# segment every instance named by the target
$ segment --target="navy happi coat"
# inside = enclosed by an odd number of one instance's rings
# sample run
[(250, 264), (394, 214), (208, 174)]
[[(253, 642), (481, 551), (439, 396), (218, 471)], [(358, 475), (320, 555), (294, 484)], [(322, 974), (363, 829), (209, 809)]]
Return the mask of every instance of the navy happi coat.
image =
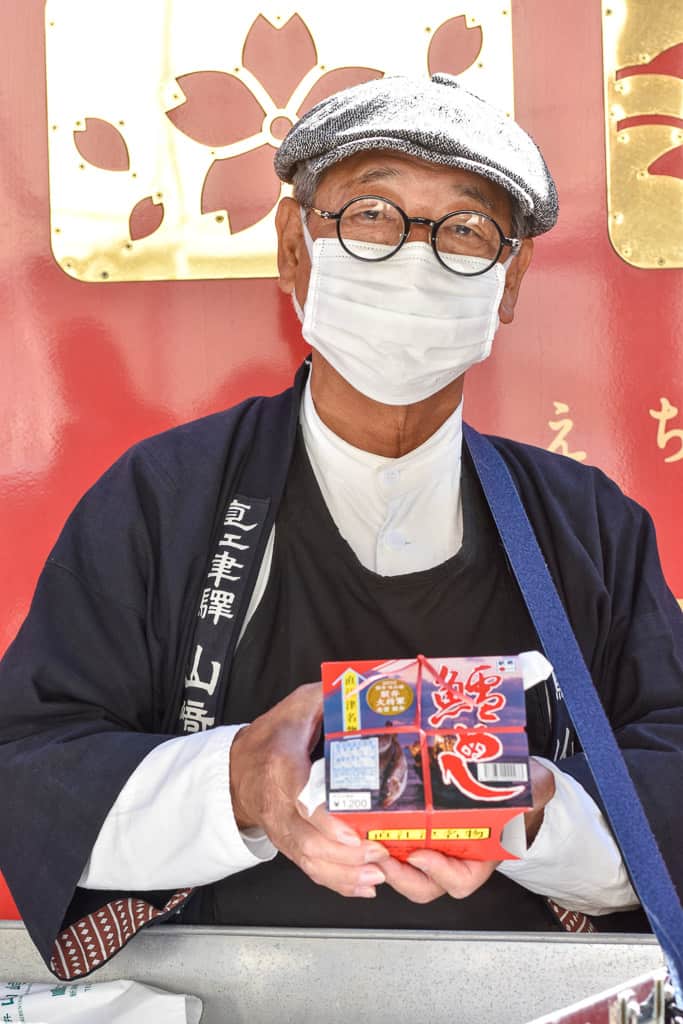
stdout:
[[(293, 388), (274, 398), (252, 398), (233, 408), (145, 440), (123, 455), (83, 498), (68, 520), (41, 574), (29, 615), (0, 666), (0, 815), (4, 825), (0, 865), (28, 929), (41, 954), (60, 977), (82, 976), (114, 951), (102, 948), (102, 956), (71, 968), (54, 944), (63, 927), (109, 903), (102, 917), (128, 938), (142, 925), (167, 918), (186, 896), (172, 893), (116, 894), (80, 891), (76, 886), (104, 819), (125, 782), (146, 755), (176, 730), (192, 633), (212, 539), (227, 494), (239, 493), (265, 500), (268, 509), (245, 590), (235, 611), (235, 637), (283, 491), (295, 442), (299, 405), (306, 373), (301, 370)], [(491, 438), (511, 472), (675, 883), (683, 890), (683, 829), (678, 809), (683, 802), (683, 617), (662, 576), (651, 518), (598, 470), (507, 439)], [(588, 764), (579, 752), (561, 763), (599, 802)]]

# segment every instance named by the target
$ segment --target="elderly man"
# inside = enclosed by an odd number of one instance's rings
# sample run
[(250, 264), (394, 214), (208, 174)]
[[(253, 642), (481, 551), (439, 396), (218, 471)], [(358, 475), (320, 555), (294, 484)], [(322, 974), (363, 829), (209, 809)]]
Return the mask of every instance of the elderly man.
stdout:
[[(543, 930), (559, 928), (560, 905), (618, 928), (638, 903), (601, 810), (585, 758), (575, 746), (561, 698), (551, 680), (526, 694), (534, 808), (525, 815), (528, 851), (517, 863), (464, 862), (424, 849), (402, 864), (319, 808), (310, 816), (299, 801), (321, 728), (320, 663), (326, 660), (520, 652), (540, 643), (505, 556), (462, 434), (462, 393), (466, 369), (487, 357), (498, 322), (510, 323), (536, 235), (552, 227), (558, 213), (554, 184), (535, 145), (520, 128), (443, 74), (430, 80), (384, 79), (350, 89), (320, 103), (293, 128), (276, 157), (276, 170), (295, 187), (277, 214), (281, 289), (290, 294), (313, 352), (291, 390), (273, 399), (258, 399), (136, 445), (96, 484), (74, 511), (44, 569), (30, 615), (4, 662), (0, 689), (4, 820), (22, 820), (4, 840), (0, 862), (37, 946), (60, 977), (81, 976), (113, 953), (140, 927), (154, 920), (261, 925)], [(649, 517), (599, 472), (514, 442), (495, 439), (521, 495), (571, 622), (669, 864), (680, 872), (680, 828), (670, 820), (681, 785), (683, 631), (680, 613), (664, 582)]]

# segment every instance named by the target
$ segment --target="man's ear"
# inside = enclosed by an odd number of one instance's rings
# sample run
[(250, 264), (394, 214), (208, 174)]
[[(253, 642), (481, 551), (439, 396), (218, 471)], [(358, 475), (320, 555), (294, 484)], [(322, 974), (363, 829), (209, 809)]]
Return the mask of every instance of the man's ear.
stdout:
[(522, 280), (532, 258), (533, 252), (533, 239), (524, 239), (518, 253), (511, 261), (507, 269), (505, 286), (499, 307), (499, 320), (506, 325), (512, 323), (518, 296)]
[(287, 294), (291, 294), (294, 290), (297, 274), (301, 260), (301, 253), (305, 246), (300, 215), (300, 206), (290, 197), (284, 197), (280, 202), (276, 214), (275, 223), (278, 240), (277, 258), (279, 274), (279, 288)]

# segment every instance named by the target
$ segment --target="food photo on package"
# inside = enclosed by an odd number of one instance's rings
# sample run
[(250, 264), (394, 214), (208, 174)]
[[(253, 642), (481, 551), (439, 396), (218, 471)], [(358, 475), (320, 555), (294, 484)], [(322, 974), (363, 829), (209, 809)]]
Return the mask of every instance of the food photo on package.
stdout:
[(381, 842), (400, 860), (416, 849), (426, 847), (462, 858), (485, 860), (513, 859), (524, 851), (516, 843), (500, 844), (504, 826), (532, 806), (524, 690), (550, 676), (553, 668), (538, 651), (512, 656), (466, 657), (417, 657), (411, 660), (329, 662), (322, 665), (325, 744), (325, 785), (328, 810), (351, 825), (361, 837)]

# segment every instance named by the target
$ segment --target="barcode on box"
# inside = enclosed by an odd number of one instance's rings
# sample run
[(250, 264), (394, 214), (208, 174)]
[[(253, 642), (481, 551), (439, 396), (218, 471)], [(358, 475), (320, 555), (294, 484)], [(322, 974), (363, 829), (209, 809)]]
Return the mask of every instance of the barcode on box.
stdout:
[(528, 777), (528, 771), (526, 763), (479, 763), (477, 766), (477, 774), (478, 780), (483, 782), (510, 781), (527, 781)]

